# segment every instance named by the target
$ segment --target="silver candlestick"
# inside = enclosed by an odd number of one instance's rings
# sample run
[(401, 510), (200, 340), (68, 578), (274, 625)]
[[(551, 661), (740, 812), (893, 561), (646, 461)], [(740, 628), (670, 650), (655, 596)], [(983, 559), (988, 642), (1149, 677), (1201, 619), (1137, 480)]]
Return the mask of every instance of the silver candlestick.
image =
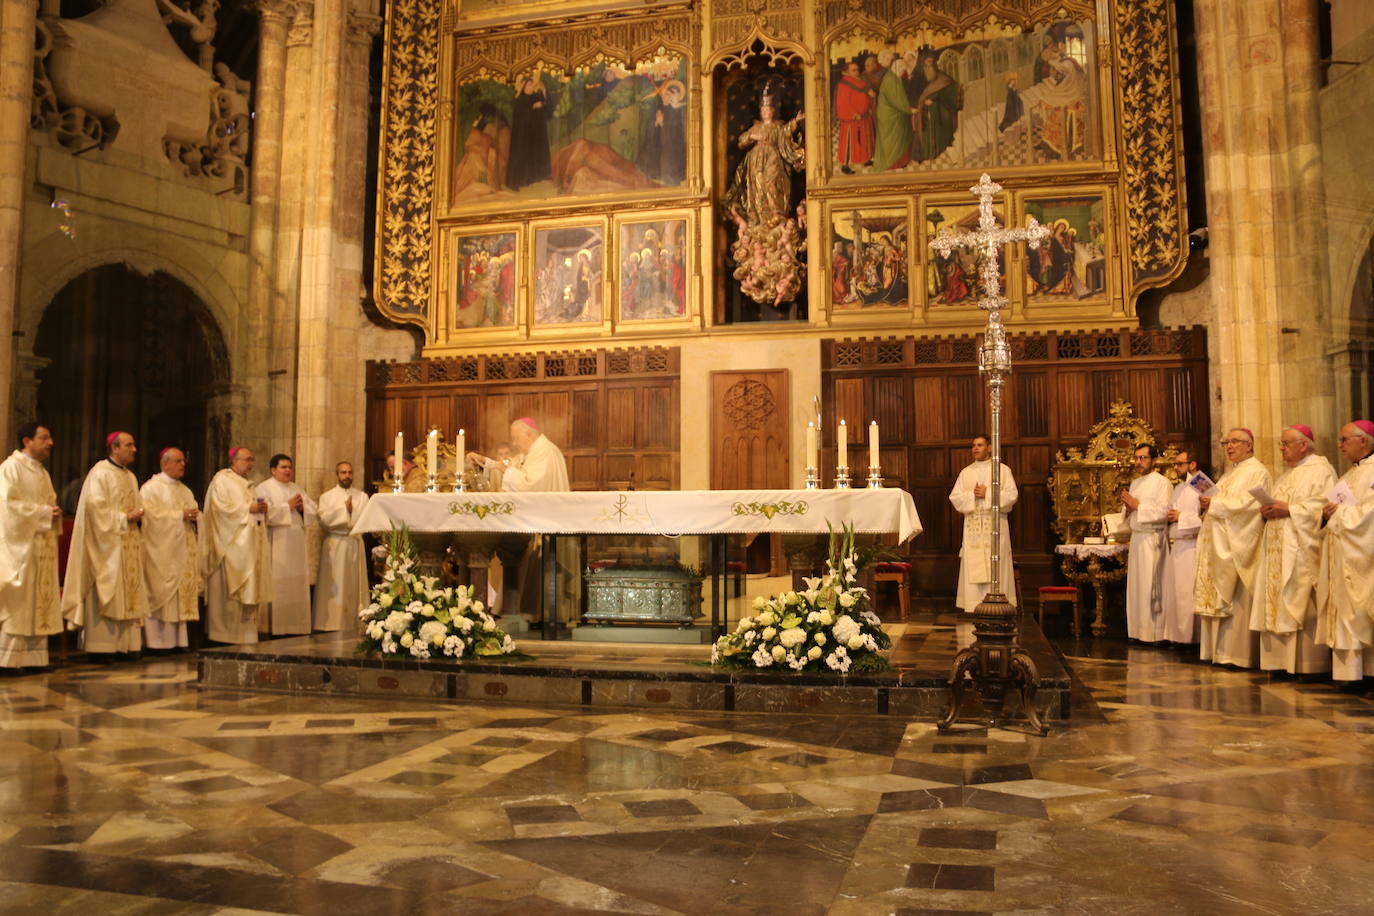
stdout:
[(429, 469), (426, 476), (427, 482), (425, 490), (426, 493), (438, 493), (437, 475), (437, 471), (433, 469)]
[(851, 488), (851, 481), (848, 464), (837, 466), (834, 487), (836, 489), (847, 489)]
[(883, 478), (881, 474), (881, 468), (877, 465), (869, 465), (869, 475), (867, 479), (867, 486), (871, 489), (879, 489), (883, 488)]
[(807, 490), (818, 490), (820, 484), (817, 467), (813, 466), (807, 466), (806, 471), (805, 484), (804, 488)]

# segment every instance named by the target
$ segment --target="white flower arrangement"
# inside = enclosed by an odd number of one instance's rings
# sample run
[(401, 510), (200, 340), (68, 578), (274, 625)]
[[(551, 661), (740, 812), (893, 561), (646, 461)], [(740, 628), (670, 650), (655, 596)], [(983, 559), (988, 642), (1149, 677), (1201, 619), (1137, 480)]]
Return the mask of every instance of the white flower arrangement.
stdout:
[(386, 562), (382, 579), (372, 590), (372, 602), (358, 612), (363, 632), (357, 651), (412, 657), (417, 659), (507, 656), (517, 651), (516, 643), (502, 630), (481, 601), (474, 600), (472, 586), (440, 587), (436, 577), (415, 575), (415, 551), (407, 528), (392, 529), (388, 538)]
[(882, 652), (891, 646), (890, 638), (882, 631), (880, 618), (870, 609), (868, 592), (857, 584), (859, 566), (852, 527), (847, 526), (839, 537), (832, 531), (826, 572), (824, 576), (804, 579), (808, 588), (753, 600), (753, 616), (742, 617), (735, 631), (718, 639), (712, 650), (712, 665), (743, 670), (782, 667), (796, 671), (847, 674), (853, 670), (876, 671), (891, 667)]

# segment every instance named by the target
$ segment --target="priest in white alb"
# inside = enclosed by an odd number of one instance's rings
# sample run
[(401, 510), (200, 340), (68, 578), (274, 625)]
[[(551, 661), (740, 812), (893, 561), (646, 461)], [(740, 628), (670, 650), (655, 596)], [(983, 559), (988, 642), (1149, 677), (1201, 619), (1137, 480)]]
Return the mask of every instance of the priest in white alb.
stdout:
[(307, 552), (307, 530), (319, 524), (316, 505), (294, 481), (294, 470), (292, 457), (277, 453), (269, 461), (270, 478), (257, 485), (255, 494), (266, 502), (267, 510), (265, 515), (272, 558), (273, 593), (270, 612), (270, 632), (275, 636), (311, 633), (310, 567)]
[(205, 560), (206, 632), (209, 640), (233, 644), (256, 643), (258, 639), (257, 616), (272, 599), (271, 555), (263, 520), (267, 503), (258, 500), (248, 478), (255, 465), (255, 457), (249, 448), (229, 449), (229, 466), (218, 471), (207, 489), (201, 520), (201, 543)]
[(319, 631), (356, 630), (359, 609), (369, 603), (365, 547), (361, 537), (351, 534), (352, 528), (367, 504), (368, 496), (353, 486), (353, 468), (350, 462), (342, 461), (336, 465), (337, 485), (321, 494), (318, 501), (319, 521), (325, 535), (321, 543), (318, 572), (313, 608), (313, 629)]
[(1164, 567), (1164, 641), (1180, 645), (1189, 645), (1198, 642), (1197, 621), (1194, 611), (1197, 558), (1197, 539), (1201, 523), (1200, 493), (1190, 482), (1199, 472), (1193, 452), (1179, 451), (1176, 456), (1173, 465), (1180, 482), (1173, 487), (1167, 530), (1169, 548)]
[(1331, 668), (1330, 649), (1315, 643), (1317, 618), (1315, 602), (1317, 574), (1319, 570), (1326, 494), (1336, 482), (1336, 474), (1327, 458), (1316, 454), (1312, 429), (1304, 424), (1285, 427), (1280, 436), (1280, 450), (1286, 467), (1269, 494), (1273, 502), (1259, 508), (1265, 521), (1250, 626), (1260, 635), (1260, 667), (1265, 670), (1283, 670), (1296, 674), (1325, 673)]
[(1222, 442), (1231, 467), (1217, 482), (1216, 493), (1200, 497), (1205, 516), (1198, 536), (1198, 566), (1195, 591), (1196, 613), (1200, 619), (1200, 657), (1215, 664), (1251, 668), (1258, 664), (1258, 637), (1250, 628), (1250, 616), (1264, 522), (1251, 489), (1273, 487), (1269, 470), (1254, 455), (1254, 434), (1246, 428), (1232, 428)]
[(1358, 420), (1343, 426), (1338, 443), (1341, 453), (1353, 466), (1339, 478), (1346, 492), (1335, 494), (1341, 501), (1328, 501), (1322, 510), (1327, 522), (1319, 572), (1317, 596), (1318, 616), (1317, 641), (1332, 648), (1332, 679), (1351, 682), (1374, 676), (1374, 421)]
[(89, 656), (135, 655), (141, 651), (143, 622), (148, 612), (141, 527), (144, 512), (135, 474), (129, 470), (137, 451), (134, 439), (128, 432), (113, 432), (106, 438), (107, 456), (92, 467), (83, 483), (72, 534), (63, 591), (63, 614), (73, 626), (82, 628), (82, 644)]
[[(964, 516), (964, 525), (956, 606), (971, 614), (983, 600), (991, 586), (991, 537), (994, 521), (991, 503), (991, 449), (989, 437), (980, 435), (974, 438), (971, 447), (973, 461), (960, 472), (949, 498), (956, 510)], [(1001, 530), (999, 573), (1000, 587), (1011, 605), (1016, 606), (1011, 542), (1007, 514), (1017, 501), (1018, 491), (1013, 474), (1005, 464), (1000, 464), (1000, 516), (997, 522)]]
[(0, 598), (0, 669), (42, 668), (48, 666), (48, 637), (62, 631), (57, 542), (61, 516), (54, 487), (43, 463), (50, 457), (54, 441), (48, 428), (36, 423), (27, 423), (18, 431), (19, 448), (0, 464)]
[(182, 482), (186, 469), (185, 454), (177, 447), (162, 449), (159, 457), (160, 471), (145, 482), (140, 491), (145, 512), (143, 520), (144, 569), (148, 600), (148, 616), (145, 622), (145, 639), (148, 650), (163, 651), (188, 648), (187, 622), (199, 619), (199, 597), (203, 590), (203, 571), (197, 535), (199, 509), (191, 490)]
[(1167, 519), (1173, 493), (1171, 483), (1154, 467), (1159, 452), (1154, 444), (1143, 444), (1134, 449), (1134, 466), (1137, 476), (1120, 496), (1131, 533), (1128, 556), (1126, 608), (1128, 638), (1153, 643), (1164, 639), (1163, 591), (1164, 562), (1167, 555)]

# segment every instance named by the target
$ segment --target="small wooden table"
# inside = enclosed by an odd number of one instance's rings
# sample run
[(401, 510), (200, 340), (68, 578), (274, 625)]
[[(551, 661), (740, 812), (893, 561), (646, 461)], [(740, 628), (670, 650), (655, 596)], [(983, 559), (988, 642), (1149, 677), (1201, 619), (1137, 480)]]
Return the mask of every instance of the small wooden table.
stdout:
[(1129, 549), (1127, 544), (1064, 544), (1055, 547), (1055, 553), (1061, 556), (1061, 569), (1069, 580), (1081, 586), (1091, 586), (1095, 594), (1095, 615), (1091, 625), (1094, 636), (1103, 636), (1106, 631), (1104, 616), (1105, 593), (1107, 585), (1124, 577), (1127, 569), (1124, 558)]

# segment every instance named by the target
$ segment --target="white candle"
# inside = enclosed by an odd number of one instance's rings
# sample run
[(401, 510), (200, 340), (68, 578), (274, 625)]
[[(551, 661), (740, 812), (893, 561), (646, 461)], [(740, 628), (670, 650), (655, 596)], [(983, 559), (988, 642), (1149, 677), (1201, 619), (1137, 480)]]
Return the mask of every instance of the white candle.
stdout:
[(808, 426), (806, 432), (806, 466), (809, 468), (818, 468), (818, 445), (817, 430), (814, 422), (808, 422)]
[(870, 422), (869, 433), (869, 460), (871, 468), (879, 468), (879, 426), (876, 420)]
[(848, 463), (847, 457), (848, 435), (846, 420), (841, 419), (839, 423), (837, 431), (837, 467), (848, 468)]
[(394, 479), (398, 481), (402, 480), (404, 475), (403, 458), (404, 441), (402, 432), (398, 431), (395, 438), (394, 449), (394, 464), (393, 475)]
[(465, 470), (466, 466), (465, 429), (461, 428), (458, 431), (456, 441), (456, 472), (460, 477)]
[(437, 429), (431, 429), (427, 435), (426, 450), (427, 464), (426, 469), (428, 474), (437, 474), (438, 470), (438, 433)]

